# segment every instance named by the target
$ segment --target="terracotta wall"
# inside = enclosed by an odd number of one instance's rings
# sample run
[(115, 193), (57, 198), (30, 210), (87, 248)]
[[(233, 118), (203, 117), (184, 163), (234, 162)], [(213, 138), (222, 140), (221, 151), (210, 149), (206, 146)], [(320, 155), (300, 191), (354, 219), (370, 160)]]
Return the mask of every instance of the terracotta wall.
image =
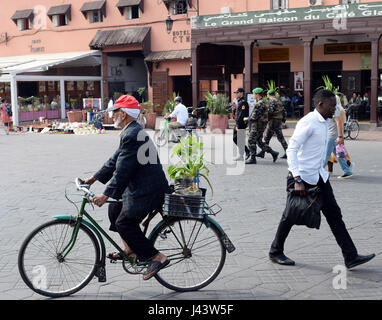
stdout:
[[(18, 0), (9, 3), (0, 10), (0, 27), (1, 33), (6, 32), (8, 37), (7, 44), (0, 38), (0, 56), (24, 55), (34, 53), (51, 53), (89, 50), (89, 43), (99, 29), (114, 29), (118, 28), (151, 26), (151, 45), (153, 51), (185, 49), (190, 48), (190, 43), (185, 36), (181, 39), (179, 32), (190, 31), (190, 26), (187, 21), (187, 15), (171, 15), (174, 22), (172, 33), (168, 34), (165, 27), (165, 20), (169, 12), (162, 1), (144, 0), (144, 12), (140, 19), (126, 20), (116, 6), (119, 0), (106, 0), (106, 16), (101, 23), (89, 23), (80, 10), (85, 0), (62, 0), (58, 1), (44, 0)], [(55, 27), (46, 15), (50, 7), (63, 4), (71, 4), (71, 14), (72, 18), (67, 26)], [(35, 9), (35, 24), (32, 30), (19, 31), (16, 25), (11, 19), (12, 15), (18, 10)], [(194, 14), (191, 9), (188, 16)]]

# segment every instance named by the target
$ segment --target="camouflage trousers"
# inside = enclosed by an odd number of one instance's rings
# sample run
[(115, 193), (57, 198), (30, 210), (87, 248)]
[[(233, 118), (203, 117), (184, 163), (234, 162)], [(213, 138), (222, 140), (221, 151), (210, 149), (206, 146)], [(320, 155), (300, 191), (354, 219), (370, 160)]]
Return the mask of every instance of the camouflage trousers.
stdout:
[(257, 151), (257, 145), (264, 151), (269, 153), (273, 153), (274, 151), (269, 147), (270, 146), (262, 141), (263, 137), (264, 131), (266, 127), (266, 123), (262, 123), (258, 124), (252, 124), (250, 133), (249, 134), (248, 143), (248, 147), (251, 154), (251, 156), (255, 156)]
[(269, 145), (269, 143), (275, 132), (279, 142), (280, 142), (284, 150), (288, 149), (288, 145), (283, 135), (281, 127), (282, 121), (281, 119), (271, 119), (268, 124), (268, 129), (266, 135), (264, 139), (265, 143)]

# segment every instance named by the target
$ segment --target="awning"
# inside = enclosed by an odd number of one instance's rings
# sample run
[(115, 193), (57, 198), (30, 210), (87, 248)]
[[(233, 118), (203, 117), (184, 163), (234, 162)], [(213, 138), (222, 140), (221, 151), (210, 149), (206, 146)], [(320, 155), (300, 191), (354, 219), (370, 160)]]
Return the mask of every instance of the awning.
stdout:
[(121, 13), (122, 14), (123, 14), (123, 10), (125, 7), (138, 6), (143, 13), (144, 11), (144, 1), (142, 0), (119, 0), (119, 1), (116, 6), (118, 6), (117, 7)]
[(67, 4), (65, 5), (53, 6), (48, 10), (47, 15), (48, 15), (51, 20), (53, 15), (67, 15), (68, 19), (71, 20), (71, 4)]
[(177, 60), (190, 59), (191, 57), (191, 51), (190, 49), (187, 49), (183, 50), (177, 50), (165, 51), (151, 52), (145, 59), (145, 61), (155, 62), (159, 61), (170, 60)]
[(11, 18), (14, 22), (15, 23), (17, 24), (17, 20), (22, 19), (32, 19), (33, 17), (33, 9), (28, 9), (24, 10), (17, 10), (13, 16)]
[(80, 10), (86, 18), (87, 12), (91, 11), (95, 11), (100, 10), (105, 18), (106, 16), (106, 0), (101, 0), (99, 1), (85, 2), (81, 8)]
[(150, 31), (150, 27), (145, 27), (141, 28), (137, 28), (117, 29), (111, 30), (97, 31), (96, 35), (92, 40), (89, 45), (91, 49), (100, 49), (105, 47), (126, 45), (135, 44), (139, 44), (143, 42), (148, 35)]
[(100, 55), (100, 51), (95, 51), (70, 52), (49, 54), (26, 55), (20, 56), (0, 57), (0, 73), (5, 74), (17, 74), (29, 72), (39, 72), (48, 70), (51, 67), (62, 64), (89, 57), (89, 59)]

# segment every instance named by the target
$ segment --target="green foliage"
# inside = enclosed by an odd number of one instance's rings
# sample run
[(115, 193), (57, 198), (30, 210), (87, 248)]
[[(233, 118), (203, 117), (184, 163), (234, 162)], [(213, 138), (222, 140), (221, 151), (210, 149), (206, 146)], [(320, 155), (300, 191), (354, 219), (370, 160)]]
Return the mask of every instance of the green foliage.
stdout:
[(207, 108), (209, 110), (210, 114), (220, 115), (221, 117), (228, 114), (229, 113), (227, 109), (227, 108), (229, 104), (229, 97), (225, 94), (218, 94), (214, 97), (209, 91), (205, 96), (207, 103), (206, 109)]
[(176, 104), (175, 102), (175, 98), (179, 96), (179, 93), (173, 92), (172, 97), (172, 99), (167, 100), (166, 104), (165, 105), (163, 110), (162, 115), (165, 115), (173, 112), (175, 108)]
[(321, 86), (316, 89), (316, 91), (323, 89), (328, 90), (332, 92), (336, 95), (339, 96), (342, 106), (344, 106), (345, 105), (344, 100), (344, 94), (339, 91), (339, 87), (335, 87), (331, 81), (328, 75), (321, 76), (324, 83), (324, 86)]
[[(273, 80), (269, 80), (271, 81), (267, 81), (267, 83), (266, 92), (270, 90), (274, 90), (275, 92), (275, 97), (280, 101), (281, 101), (281, 97), (279, 93), (279, 87), (277, 87), (275, 81)], [(265, 100), (269, 100), (268, 96), (265, 96), (264, 98)]]
[(137, 92), (142, 99), (142, 102), (144, 102), (145, 97), (146, 87), (141, 87), (137, 89)]
[(180, 143), (174, 146), (171, 151), (171, 157), (175, 157), (179, 160), (175, 165), (171, 165), (168, 169), (168, 172), (171, 179), (181, 179), (187, 177), (192, 178), (192, 179), (198, 176), (203, 177), (207, 182), (211, 189), (213, 194), (213, 188), (207, 176), (209, 175), (209, 170), (205, 164), (204, 155), (206, 154), (202, 151), (203, 147), (203, 143), (199, 143), (195, 137), (189, 137), (180, 139)]

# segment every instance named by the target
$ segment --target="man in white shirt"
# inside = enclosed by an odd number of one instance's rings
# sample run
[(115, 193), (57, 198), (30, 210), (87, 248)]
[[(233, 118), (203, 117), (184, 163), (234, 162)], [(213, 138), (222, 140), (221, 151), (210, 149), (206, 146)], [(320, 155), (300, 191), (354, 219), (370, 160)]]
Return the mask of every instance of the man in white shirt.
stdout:
[[(305, 189), (311, 188), (317, 185), (320, 189), (322, 194), (322, 211), (340, 248), (344, 257), (346, 267), (350, 269), (355, 267), (372, 259), (375, 255), (373, 254), (365, 256), (359, 255), (342, 219), (341, 210), (336, 201), (330, 184), (328, 178), (328, 173), (322, 166), (326, 153), (328, 138), (328, 123), (327, 119), (332, 118), (336, 109), (336, 100), (335, 96), (331, 91), (325, 90), (319, 90), (314, 97), (315, 110), (307, 114), (298, 122), (295, 130), (289, 142), (289, 146), (287, 150), (287, 159), (289, 167), (289, 174), (287, 180), (288, 185), (293, 184), (296, 195), (306, 196)], [(269, 254), (271, 261), (283, 265), (293, 265), (296, 263), (284, 255), (284, 243), (293, 225), (287, 220), (283, 216), (281, 220), (274, 240), (271, 247)]]
[[(182, 104), (182, 98), (177, 96), (174, 100), (176, 104), (176, 106), (173, 112), (169, 115), (164, 118), (167, 119), (177, 117), (177, 122), (170, 122), (169, 125), (170, 135), (173, 135), (173, 131), (186, 126), (188, 119), (188, 111), (186, 107)], [(178, 142), (178, 141), (177, 137), (174, 138), (169, 140), (174, 142)]]

